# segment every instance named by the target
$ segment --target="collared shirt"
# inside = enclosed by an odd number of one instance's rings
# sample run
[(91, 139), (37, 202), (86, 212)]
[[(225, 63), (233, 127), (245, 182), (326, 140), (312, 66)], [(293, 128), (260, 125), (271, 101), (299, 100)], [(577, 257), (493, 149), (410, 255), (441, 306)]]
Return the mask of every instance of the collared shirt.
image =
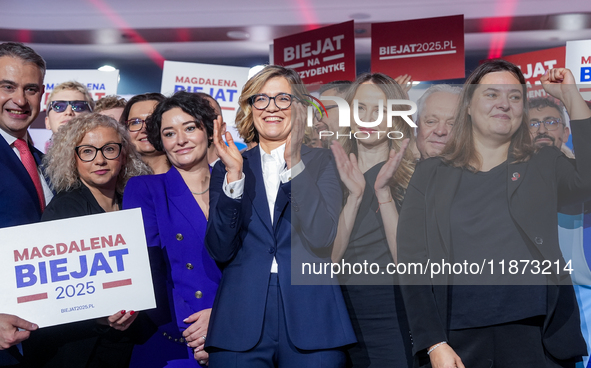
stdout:
[[(284, 156), (286, 144), (284, 144), (267, 153), (259, 146), (263, 179), (268, 203), (271, 222), (274, 222), (274, 208), (280, 184), (281, 183), (286, 183), (303, 171), (305, 167), (302, 160), (290, 169), (287, 168)], [(244, 183), (245, 175), (242, 173), (241, 179), (227, 184), (227, 173), (224, 179), (223, 191), (229, 197), (235, 199), (241, 198), (244, 191)], [(271, 271), (273, 273), (278, 273), (278, 264), (274, 256)]]
[[(38, 174), (40, 178), (40, 182), (41, 182), (46, 204), (47, 206), (53, 197), (53, 193), (50, 188), (38, 164), (37, 168)], [(21, 161), (20, 153), (18, 149), (14, 146), (14, 142), (18, 139), (13, 136), (4, 131), (5, 130), (0, 129), (0, 134), (9, 145)], [(23, 140), (28, 143), (28, 134), (26, 134)]]

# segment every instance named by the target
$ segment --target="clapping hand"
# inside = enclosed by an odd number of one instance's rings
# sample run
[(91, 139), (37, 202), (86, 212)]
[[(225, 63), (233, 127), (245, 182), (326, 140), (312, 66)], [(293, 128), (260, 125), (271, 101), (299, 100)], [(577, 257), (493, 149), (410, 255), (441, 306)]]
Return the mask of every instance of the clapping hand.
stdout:
[(378, 198), (381, 202), (386, 201), (390, 195), (389, 182), (398, 168), (409, 144), (410, 138), (403, 139), (399, 152), (391, 148), (389, 155), (388, 160), (382, 167), (376, 178), (374, 189)]
[[(222, 128), (223, 121), (221, 116), (218, 116), (218, 118), (214, 120), (214, 125), (213, 142), (217, 150), (218, 155), (226, 167), (228, 184), (241, 179), (242, 175), (242, 171), (243, 159), (241, 154), (234, 142), (231, 133)], [(229, 145), (225, 144), (222, 136), (224, 135)]]
[(335, 158), (336, 166), (342, 181), (349, 191), (349, 195), (355, 198), (359, 198), (363, 195), (365, 187), (365, 179), (363, 174), (359, 169), (356, 156), (352, 153), (348, 156), (339, 142), (335, 140), (332, 142), (331, 149)]
[(291, 130), (287, 138), (284, 156), (288, 170), (290, 169), (301, 160), (301, 147), (305, 133), (307, 108), (299, 101), (295, 101), (292, 103), (291, 126)]

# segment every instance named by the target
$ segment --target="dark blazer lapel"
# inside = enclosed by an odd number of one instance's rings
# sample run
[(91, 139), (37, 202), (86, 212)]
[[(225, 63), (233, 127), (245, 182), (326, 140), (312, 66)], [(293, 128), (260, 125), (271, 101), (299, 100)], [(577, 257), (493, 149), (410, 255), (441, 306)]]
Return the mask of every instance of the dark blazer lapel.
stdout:
[[(24, 186), (27, 191), (38, 207), (38, 197), (37, 192), (32, 180), (27, 171), (6, 140), (0, 137), (0, 157), (3, 157), (2, 161), (6, 166), (10, 170), (16, 175), (19, 180), (19, 183)], [(40, 211), (40, 208), (37, 209)]]
[(38, 166), (42, 164), (43, 155), (44, 154), (40, 151), (35, 147), (30, 144), (29, 143), (29, 148)]
[(246, 152), (243, 157), (244, 157), (243, 169), (245, 177), (244, 195), (251, 201), (254, 208), (262, 222), (272, 235), (273, 233), (271, 220), (262, 171), (260, 155), (260, 146), (257, 145), (256, 147)]
[(179, 172), (174, 166), (165, 175), (165, 180), (168, 199), (187, 220), (197, 233), (205, 232), (206, 221), (196, 221), (196, 217), (201, 217), (205, 220), (203, 212), (199, 205), (192, 195), (190, 191)]
[(435, 215), (439, 232), (443, 241), (444, 249), (448, 255), (451, 248), (450, 215), (451, 205), (459, 185), (462, 173), (462, 169), (444, 165), (442, 165), (437, 167), (435, 175), (436, 180), (432, 189), (438, 193), (435, 198)]
[[(283, 191), (281, 187), (285, 185), (290, 185), (291, 188), (291, 182), (284, 184), (280, 184), (280, 188), (277, 196), (274, 211), (274, 217), (273, 230), (276, 231), (279, 220), (286, 207), (290, 202), (289, 196)], [(301, 158), (302, 162), (307, 161), (307, 156), (312, 150), (312, 149), (302, 144), (301, 153)], [(291, 194), (291, 189), (290, 188), (289, 193)], [(303, 164), (306, 165), (306, 163)]]

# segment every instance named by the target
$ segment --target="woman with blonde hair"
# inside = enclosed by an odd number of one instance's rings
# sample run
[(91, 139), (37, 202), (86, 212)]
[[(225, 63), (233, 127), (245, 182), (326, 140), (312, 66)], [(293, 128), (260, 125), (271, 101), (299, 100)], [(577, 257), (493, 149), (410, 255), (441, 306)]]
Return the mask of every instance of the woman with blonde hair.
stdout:
[(50, 94), (47, 100), (45, 123), (46, 129), (52, 130), (55, 135), (60, 127), (75, 117), (93, 111), (95, 107), (95, 103), (88, 89), (81, 83), (74, 81), (67, 81), (56, 86)]
[(220, 159), (213, 169), (210, 190), (210, 212), (206, 242), (207, 250), (222, 269), (222, 277), (212, 312), (206, 347), (210, 353), (210, 367), (344, 367), (345, 361), (344, 346), (354, 343), (355, 339), (340, 289), (337, 285), (298, 285), (291, 272), (292, 262), (299, 268), (306, 262), (329, 262), (330, 249), (336, 233), (341, 194), (334, 162), (328, 150), (307, 148), (303, 143), (306, 108), (299, 101), (305, 101), (307, 92), (296, 71), (279, 66), (266, 67), (247, 82), (239, 99), (241, 110), (237, 117), (239, 133), (244, 140), (259, 144), (241, 155), (228, 132), (224, 133), (228, 146), (222, 140), (221, 121), (215, 121), (214, 140)]
[[(384, 366), (412, 367), (411, 341), (405, 312), (396, 277), (388, 273), (387, 266), (397, 261), (396, 240), (398, 213), (411, 176), (414, 170), (414, 161), (411, 151), (406, 149), (413, 136), (412, 129), (399, 115), (388, 121), (385, 113), (387, 100), (404, 99), (406, 94), (393, 79), (383, 74), (361, 74), (350, 88), (345, 98), (351, 107), (351, 125), (339, 132), (339, 140), (331, 146), (342, 182), (345, 188), (344, 204), (332, 253), (333, 262), (377, 264), (376, 272), (369, 275), (340, 275), (343, 293), (359, 343), (347, 350), (353, 367)], [(365, 124), (358, 125), (355, 120)]]
[[(74, 118), (54, 135), (53, 144), (44, 160), (46, 170), (56, 194), (43, 213), (41, 221), (47, 221), (115, 211), (120, 210), (123, 190), (128, 180), (133, 176), (150, 174), (151, 170), (141, 160), (130, 142), (127, 130), (110, 117), (95, 113), (91, 113)], [(121, 310), (108, 317), (46, 328), (35, 331), (24, 345), (25, 350), (30, 349), (30, 353), (25, 355), (29, 365), (37, 367), (80, 367), (97, 366), (124, 367), (128, 366), (133, 346), (129, 339), (128, 332), (123, 333), (139, 315), (133, 311)]]

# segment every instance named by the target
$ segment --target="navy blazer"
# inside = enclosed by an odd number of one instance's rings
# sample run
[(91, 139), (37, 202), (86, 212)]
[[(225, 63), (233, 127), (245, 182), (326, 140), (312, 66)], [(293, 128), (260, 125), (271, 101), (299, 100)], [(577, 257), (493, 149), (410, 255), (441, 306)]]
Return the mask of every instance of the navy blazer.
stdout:
[(169, 338), (179, 340), (176, 346), (162, 345), (150, 353), (166, 355), (166, 351), (158, 352), (157, 349), (168, 350), (167, 360), (189, 358), (194, 361), (192, 351), (180, 340), (182, 332), (190, 325), (182, 321), (193, 313), (212, 307), (217, 288), (221, 278), (221, 272), (203, 245), (207, 221), (201, 209), (177, 169), (172, 167), (166, 174), (141, 176), (130, 179), (125, 189), (123, 201), (123, 209), (141, 208), (149, 252), (157, 303), (157, 309), (147, 313), (155, 324), (159, 325), (159, 333), (153, 339)]
[[(13, 150), (3, 137), (0, 138), (0, 228), (34, 223), (40, 221), (41, 213), (37, 192), (32, 180), (27, 171)], [(28, 145), (38, 166), (40, 164), (43, 156), (41, 152), (32, 146)]]
[(222, 162), (218, 162), (213, 170), (210, 188), (210, 214), (206, 238), (206, 246), (211, 255), (221, 265), (223, 275), (213, 308), (206, 346), (233, 351), (245, 351), (254, 347), (261, 338), (270, 273), (273, 257), (277, 260), (279, 281), (289, 337), (297, 348), (305, 350), (331, 349), (355, 343), (355, 337), (340, 289), (337, 285), (292, 285), (291, 273), (293, 263), (295, 273), (300, 272), (302, 265), (298, 261), (305, 258), (318, 262), (330, 262), (330, 252), (336, 232), (341, 205), (342, 194), (333, 157), (329, 150), (313, 149), (303, 146), (301, 151), (305, 169), (290, 182), (280, 184), (275, 204), (273, 224), (271, 220), (262, 173), (260, 150), (258, 146), (243, 154), (244, 192), (240, 199), (231, 199), (223, 193), (223, 182), (226, 171)]
[[(38, 197), (35, 186), (27, 171), (13, 150), (3, 137), (0, 135), (0, 228), (15, 226), (33, 223), (40, 221), (41, 215), (41, 211)], [(2, 350), (0, 353), (0, 365), (9, 364), (17, 364), (16, 360), (10, 355), (8, 350)], [(37, 165), (41, 165), (42, 153), (31, 145), (28, 145), (36, 161)], [(14, 352), (17, 356), (19, 352)], [(16, 349), (14, 347), (11, 352)]]
[[(556, 147), (544, 147), (527, 162), (507, 164), (507, 199), (511, 215), (527, 246), (533, 253), (534, 257), (554, 262), (563, 259), (558, 243), (557, 206), (581, 202), (591, 197), (591, 119), (578, 121), (571, 121), (573, 141), (576, 151), (576, 162), (574, 166)], [(399, 262), (424, 264), (445, 259), (449, 261), (452, 248), (450, 220), (450, 209), (460, 181), (463, 169), (448, 166), (439, 158), (431, 158), (418, 164), (409, 184), (399, 219), (397, 239)], [(400, 275), (403, 295), (414, 343), (413, 352), (418, 353), (441, 341), (447, 341), (448, 313), (448, 275), (430, 279), (428, 274), (424, 276)], [(546, 350), (555, 358), (564, 360), (586, 354), (586, 346), (581, 334), (578, 308), (568, 275), (557, 276), (549, 277), (547, 312), (543, 328), (543, 343)], [(499, 253), (499, 260), (504, 256)]]

